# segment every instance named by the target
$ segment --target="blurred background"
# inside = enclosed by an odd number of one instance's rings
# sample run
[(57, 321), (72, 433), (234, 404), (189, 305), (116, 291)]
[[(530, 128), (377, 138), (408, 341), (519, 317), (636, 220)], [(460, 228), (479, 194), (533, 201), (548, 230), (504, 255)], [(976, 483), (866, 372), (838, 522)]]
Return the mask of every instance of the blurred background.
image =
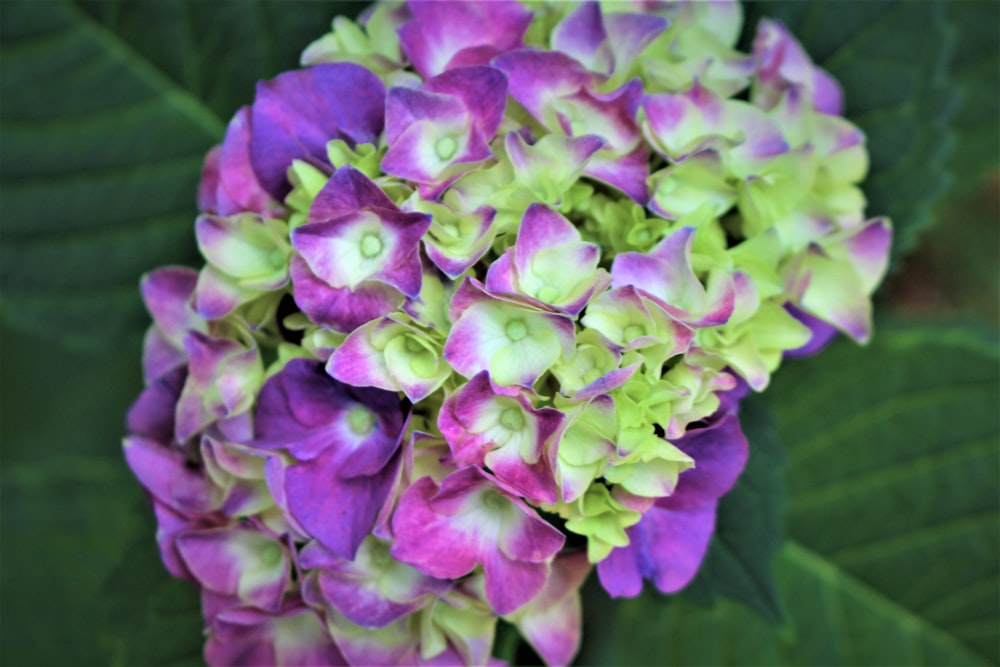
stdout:
[[(595, 585), (585, 589), (584, 664), (995, 664), (1000, 660), (1000, 601), (998, 323), (1000, 312), (1000, 4), (994, 1), (904, 2), (754, 3), (747, 5), (748, 34), (761, 14), (784, 19), (815, 59), (845, 83), (849, 117), (867, 131), (872, 153), (869, 212), (891, 216), (896, 226), (893, 270), (876, 298), (877, 334), (866, 349), (840, 339), (817, 358), (787, 362), (765, 395), (749, 402), (744, 418), (763, 489), (741, 484), (741, 507), (779, 507), (784, 526), (749, 514), (725, 513), (704, 575), (686, 595), (611, 602)], [(192, 229), (200, 162), (238, 106), (252, 100), (254, 82), (296, 66), (299, 52), (339, 14), (356, 15), (364, 4), (325, 2), (195, 0), (0, 1), (0, 484), (0, 663), (6, 665), (198, 665), (201, 660), (201, 620), (196, 591), (168, 576), (158, 561), (151, 510), (120, 456), (125, 411), (141, 389), (140, 346), (147, 323), (137, 289), (140, 274), (161, 264), (198, 264)], [(734, 563), (726, 539), (757, 545), (765, 563), (775, 550), (774, 572)], [(511, 641), (506, 655), (530, 663), (531, 651)]]

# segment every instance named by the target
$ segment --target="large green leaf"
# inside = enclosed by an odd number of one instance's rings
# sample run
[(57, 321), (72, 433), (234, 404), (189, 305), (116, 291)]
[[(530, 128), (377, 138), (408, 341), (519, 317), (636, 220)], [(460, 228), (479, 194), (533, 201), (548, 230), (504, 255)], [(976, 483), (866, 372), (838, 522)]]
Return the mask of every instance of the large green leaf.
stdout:
[(740, 422), (750, 444), (750, 458), (737, 484), (720, 502), (717, 513), (716, 530), (708, 551), (696, 578), (684, 591), (684, 595), (702, 604), (713, 604), (718, 596), (731, 598), (744, 603), (763, 617), (773, 622), (781, 621), (782, 611), (773, 572), (773, 559), (785, 540), (783, 513), (786, 501), (783, 474), (786, 463), (784, 447), (777, 435), (771, 415), (757, 399), (748, 399), (740, 409)]
[(846, 0), (842, 2), (792, 2), (768, 0), (748, 5), (747, 20), (752, 28), (761, 15), (782, 20), (802, 43), (816, 63), (830, 71), (844, 86), (847, 116), (867, 133), (872, 172), (863, 186), (869, 201), (868, 215), (890, 215), (895, 226), (893, 256), (912, 250), (921, 231), (933, 221), (931, 207), (953, 182), (949, 170), (942, 168), (955, 143), (950, 122), (959, 101), (949, 76), (949, 68), (957, 28), (947, 18), (944, 0), (901, 2), (885, 0)]
[(961, 38), (957, 41), (952, 69), (951, 84), (961, 95), (961, 103), (953, 122), (958, 142), (947, 166), (956, 176), (955, 187), (965, 193), (979, 185), (983, 172), (1000, 166), (1000, 77), (1000, 39), (997, 28), (1000, 23), (1000, 3), (975, 0), (953, 0), (947, 4), (947, 18), (958, 26)]
[[(587, 619), (589, 638), (580, 662), (607, 664), (979, 664), (997, 661), (1000, 570), (998, 559), (998, 448), (1000, 384), (996, 338), (964, 329), (928, 328), (881, 331), (869, 350), (838, 342), (822, 356), (784, 366), (766, 397), (789, 449), (789, 541), (778, 562), (777, 575), (788, 626), (776, 631), (741, 605), (726, 601), (707, 611), (679, 598), (669, 600), (649, 595), (636, 601), (598, 603), (601, 592), (590, 589), (591, 608), (607, 610)], [(649, 655), (650, 646), (664, 646), (662, 655)]]
[[(3, 51), (0, 60), (0, 93), (4, 151), (0, 155), (4, 243), (0, 252), (5, 320), (21, 329), (59, 341), (112, 348), (141, 331), (147, 321), (136, 293), (140, 274), (164, 263), (193, 262), (196, 258), (193, 238), (194, 200), (203, 154), (221, 138), (230, 115), (252, 99), (254, 81), (296, 66), (300, 49), (323, 32), (338, 9), (337, 3), (216, 1), (210, 2), (139, 2), (103, 1), (84, 4), (46, 0), (5, 0), (0, 6)], [(340, 11), (356, 12), (358, 5), (340, 5)]]
[[(123, 414), (140, 389), (137, 345), (114, 352), (84, 354), (61, 350), (3, 328), (2, 418), (0, 425), (2, 448), (2, 531), (0, 581), (0, 613), (3, 619), (0, 665), (107, 665), (115, 659), (124, 664), (158, 665), (182, 657), (200, 658), (201, 626), (197, 594), (189, 584), (170, 578), (156, 555), (152, 510), (121, 456)], [(172, 615), (169, 601), (182, 603)], [(135, 627), (139, 619), (151, 621), (144, 628)], [(141, 556), (133, 554), (137, 544), (142, 545)]]

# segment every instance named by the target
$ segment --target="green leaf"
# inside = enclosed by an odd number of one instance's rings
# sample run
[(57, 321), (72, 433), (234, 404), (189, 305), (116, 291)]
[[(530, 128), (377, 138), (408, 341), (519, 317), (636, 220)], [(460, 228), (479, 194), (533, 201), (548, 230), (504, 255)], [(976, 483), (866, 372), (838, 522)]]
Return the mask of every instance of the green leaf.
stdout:
[(947, 166), (956, 176), (955, 188), (964, 193), (976, 187), (987, 170), (995, 170), (1000, 163), (1000, 100), (1000, 48), (998, 48), (997, 27), (1000, 23), (1000, 3), (974, 0), (953, 0), (947, 4), (947, 18), (959, 28), (961, 38), (957, 41), (952, 68), (951, 85), (960, 93), (961, 103), (953, 122), (957, 137), (956, 147)]
[(842, 341), (815, 359), (786, 364), (765, 396), (789, 450), (788, 480), (790, 503), (788, 530), (791, 539), (778, 560), (777, 578), (788, 625), (777, 631), (745, 607), (727, 600), (706, 611), (679, 596), (668, 600), (648, 594), (634, 601), (610, 601), (591, 581), (587, 593), (588, 613), (582, 664), (984, 664), (997, 661), (1000, 570), (998, 557), (998, 448), (1000, 385), (996, 339), (968, 329), (936, 328), (883, 330), (867, 350)]
[[(0, 3), (3, 49), (0, 60), (0, 87), (4, 150), (0, 154), (4, 242), (0, 252), (4, 320), (17, 328), (61, 342), (111, 349), (125, 340), (136, 339), (148, 320), (137, 295), (140, 274), (162, 264), (195, 262), (193, 230), (196, 190), (204, 153), (222, 137), (229, 116), (252, 99), (254, 81), (296, 66), (300, 49), (324, 32), (338, 8), (335, 3), (214, 1), (210, 2), (57, 2), (50, 0), (11, 0)], [(357, 4), (339, 8), (356, 12)]]
[(786, 505), (783, 475), (786, 464), (784, 448), (776, 432), (772, 417), (756, 396), (744, 401), (740, 411), (741, 425), (750, 443), (750, 458), (737, 484), (720, 502), (717, 513), (716, 531), (697, 577), (684, 591), (685, 596), (702, 604), (713, 604), (719, 595), (742, 602), (769, 621), (778, 622), (783, 617), (773, 572), (773, 560), (785, 540), (783, 513)]
[(787, 368), (767, 398), (779, 419), (779, 430), (790, 444), (789, 490), (792, 500), (787, 527), (796, 540), (881, 594), (993, 662), (1000, 660), (998, 586), (998, 458), (997, 437), (1000, 425), (996, 339), (960, 329), (882, 330), (870, 350), (859, 350), (846, 343), (835, 346), (820, 358)]
[(842, 2), (800, 2), (766, 1), (748, 5), (747, 26), (752, 29), (761, 15), (784, 21), (815, 61), (840, 81), (845, 91), (847, 117), (867, 133), (872, 169), (863, 187), (869, 201), (868, 216), (888, 215), (894, 223), (893, 256), (898, 256), (913, 249), (921, 232), (933, 222), (931, 207), (949, 187), (953, 177), (943, 166), (955, 144), (950, 121), (959, 103), (948, 71), (956, 35), (955, 27), (947, 20), (945, 6), (950, 3), (939, 0), (916, 2), (890, 2), (886, 0), (846, 0)]
[[(0, 663), (7, 665), (108, 665), (119, 655), (130, 664), (157, 665), (181, 651), (200, 659), (201, 634), (197, 597), (189, 584), (171, 578), (160, 563), (155, 544), (153, 511), (120, 454), (124, 413), (141, 388), (137, 345), (114, 352), (82, 354), (49, 347), (5, 327), (3, 333), (2, 417), (0, 424), (3, 463), (0, 567), (0, 613), (3, 619), (3, 640), (0, 644)], [(165, 603), (180, 596), (188, 622), (168, 625)], [(157, 621), (140, 631), (134, 626), (137, 617)], [(124, 605), (134, 613), (134, 618), (111, 612)], [(135, 642), (148, 642), (150, 649), (140, 653), (133, 649)], [(141, 557), (132, 551), (137, 543), (145, 544)]]

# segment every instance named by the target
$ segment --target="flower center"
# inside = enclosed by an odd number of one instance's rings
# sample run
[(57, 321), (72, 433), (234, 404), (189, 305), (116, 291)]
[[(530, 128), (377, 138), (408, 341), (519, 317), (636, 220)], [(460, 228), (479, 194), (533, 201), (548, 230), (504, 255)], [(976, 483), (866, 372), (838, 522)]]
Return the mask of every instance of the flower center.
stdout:
[(502, 508), (504, 498), (498, 493), (491, 490), (487, 490), (482, 494), (481, 499), (482, 504), (487, 508), (493, 510), (497, 510)]
[(434, 147), (437, 156), (442, 160), (448, 160), (453, 157), (457, 149), (457, 143), (453, 137), (449, 136), (445, 136), (437, 140)]
[(631, 324), (626, 327), (623, 332), (624, 340), (627, 342), (646, 335), (646, 330), (644, 326), (637, 324)]
[(507, 323), (505, 330), (507, 337), (512, 341), (516, 342), (524, 338), (527, 334), (527, 329), (522, 319), (516, 319)]
[(274, 544), (270, 544), (263, 549), (260, 554), (261, 560), (266, 566), (274, 566), (280, 562), (282, 554), (280, 547)]
[(355, 406), (349, 410), (347, 419), (350, 430), (355, 434), (359, 436), (366, 436), (373, 430), (375, 422), (375, 415), (369, 410), (362, 406)]
[(284, 252), (279, 249), (274, 249), (269, 256), (269, 261), (272, 266), (277, 269), (283, 268), (286, 263), (286, 257)]
[(543, 285), (536, 293), (536, 297), (541, 301), (549, 303), (558, 298), (559, 292), (556, 288), (549, 285)]
[(426, 349), (415, 337), (411, 336), (406, 336), (404, 343), (406, 351), (414, 354), (422, 352)]
[(362, 255), (366, 258), (370, 259), (378, 256), (383, 251), (383, 245), (382, 241), (378, 235), (373, 233), (368, 233), (363, 236), (360, 243), (360, 250)]
[(500, 420), (500, 424), (510, 431), (521, 431), (525, 425), (525, 420), (522, 411), (512, 408), (508, 408), (501, 413)]

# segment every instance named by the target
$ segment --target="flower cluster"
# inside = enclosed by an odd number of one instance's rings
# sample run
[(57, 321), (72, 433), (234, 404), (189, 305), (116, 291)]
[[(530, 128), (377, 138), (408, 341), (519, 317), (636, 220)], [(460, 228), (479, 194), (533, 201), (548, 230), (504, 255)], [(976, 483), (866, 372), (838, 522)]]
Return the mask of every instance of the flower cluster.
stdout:
[(764, 389), (783, 356), (818, 351), (837, 329), (863, 343), (870, 334), (870, 295), (886, 269), (890, 223), (866, 218), (859, 183), (868, 168), (863, 134), (842, 117), (842, 91), (778, 22), (761, 22), (750, 55), (735, 49), (743, 18), (737, 2), (637, 2), (633, 3), (501, 2), (377, 4), (357, 23), (341, 18), (303, 53), (303, 67), (258, 84), (254, 103), (239, 110), (204, 164), (195, 229), (205, 268), (164, 267), (145, 276), (141, 290), (154, 321), (143, 350), (146, 387), (128, 415), (127, 462), (153, 499), (163, 560), (170, 572), (202, 588), (209, 664), (487, 664), (499, 617), (514, 625), (549, 665), (571, 662), (580, 640), (579, 587), (592, 568), (612, 596), (638, 595), (645, 578), (665, 593), (680, 591), (695, 575), (713, 533), (717, 500), (735, 484), (749, 453), (737, 416), (740, 396)]

